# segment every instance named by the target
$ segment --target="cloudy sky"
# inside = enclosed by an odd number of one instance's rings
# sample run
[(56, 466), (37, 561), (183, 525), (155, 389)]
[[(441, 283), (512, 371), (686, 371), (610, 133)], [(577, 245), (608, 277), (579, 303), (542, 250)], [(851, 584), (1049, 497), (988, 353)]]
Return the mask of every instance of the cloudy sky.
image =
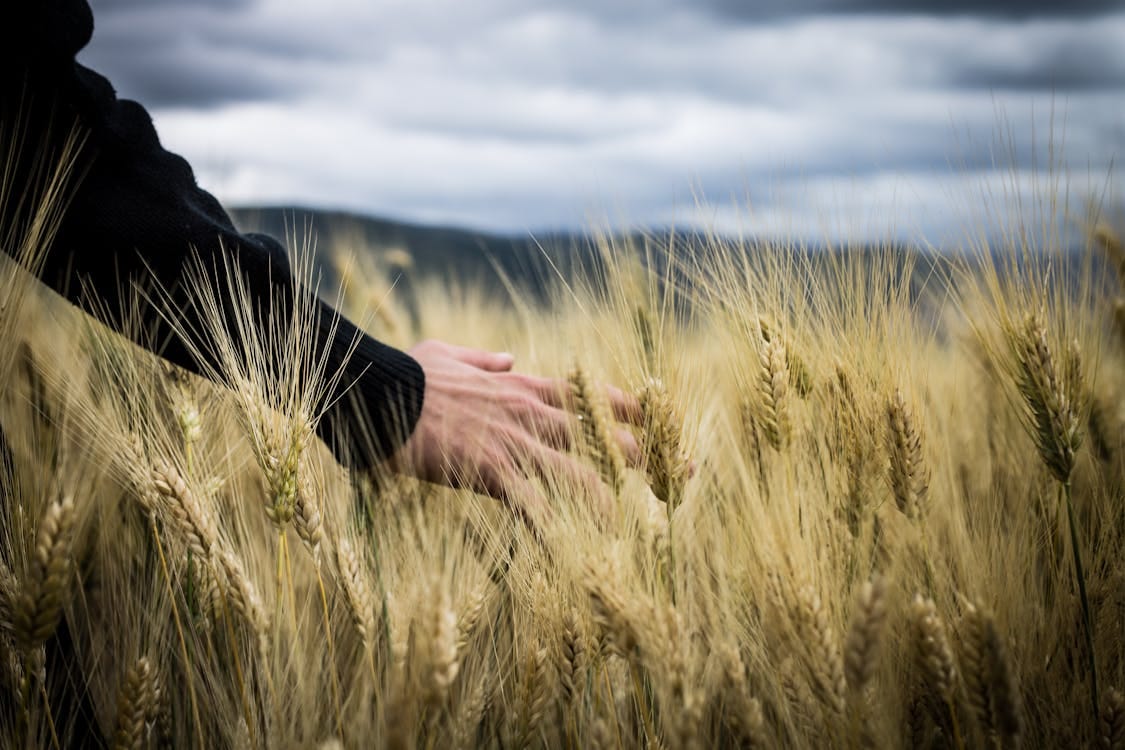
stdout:
[(973, 220), (983, 193), (1029, 196), (1055, 145), (1078, 198), (1104, 187), (1109, 165), (1125, 151), (1125, 1), (903, 0), (132, 0), (91, 0), (97, 30), (81, 61), (109, 77), (121, 94), (149, 106), (165, 145), (190, 159), (202, 184), (228, 204), (295, 203), (516, 233), (611, 223), (645, 224), (692, 223), (756, 232), (926, 235), (935, 240)]

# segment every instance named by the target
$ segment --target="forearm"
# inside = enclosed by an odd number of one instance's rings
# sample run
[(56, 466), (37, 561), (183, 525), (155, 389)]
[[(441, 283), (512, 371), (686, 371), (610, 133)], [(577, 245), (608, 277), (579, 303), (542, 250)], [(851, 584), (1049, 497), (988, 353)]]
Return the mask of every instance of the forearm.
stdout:
[[(89, 36), (89, 10), (79, 0), (23, 0), (10, 13), (27, 27), (23, 37), (9, 24), (0, 37), (0, 89), (0, 122), (8, 139), (20, 133), (25, 149), (4, 150), (4, 175), (16, 189), (33, 170), (35, 158), (48, 158), (77, 125), (85, 142), (74, 168), (78, 181), (38, 273), (44, 282), (119, 330), (133, 312), (131, 287), (157, 285), (179, 303), (185, 329), (202, 330), (183, 280), (191, 253), (197, 253), (205, 268), (239, 267), (256, 306), (271, 305), (275, 317), (288, 318), (297, 295), (311, 294), (295, 286), (281, 247), (269, 238), (239, 233), (216, 200), (198, 187), (188, 162), (162, 148), (147, 112), (137, 103), (118, 99), (107, 80), (75, 63), (73, 56)], [(386, 456), (408, 435), (420, 411), (424, 379), (414, 359), (361, 334), (346, 320), (330, 326), (336, 312), (320, 302), (302, 307), (320, 310), (316, 352), (327, 352), (329, 367), (343, 367), (342, 387), (351, 385), (358, 400), (332, 393), (320, 434), (367, 432), (368, 450)], [(196, 358), (198, 347), (187, 346), (157, 314), (136, 339), (171, 361), (199, 374), (208, 371)], [(8, 201), (0, 213), (0, 229), (31, 221), (27, 207)], [(353, 458), (339, 443), (337, 456)]]

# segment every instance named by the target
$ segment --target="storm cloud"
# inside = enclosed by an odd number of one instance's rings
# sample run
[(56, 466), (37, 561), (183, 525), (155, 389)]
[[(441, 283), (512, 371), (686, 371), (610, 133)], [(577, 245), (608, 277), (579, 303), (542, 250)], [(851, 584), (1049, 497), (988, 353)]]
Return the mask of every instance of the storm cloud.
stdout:
[(1065, 3), (1054, 0), (1042, 0), (1035, 2), (1024, 0), (794, 0), (762, 0), (755, 2), (744, 0), (712, 0), (706, 4), (730, 16), (750, 19), (779, 18), (813, 15), (852, 15), (856, 14), (903, 15), (922, 15), (932, 17), (966, 16), (1013, 20), (1035, 18), (1072, 18), (1104, 15), (1121, 9), (1120, 0), (1071, 0)]
[(1088, 173), (1100, 178), (1125, 145), (1125, 14), (1120, 3), (900, 2), (862, 0), (741, 3), (730, 0), (620, 0), (616, 2), (339, 0), (92, 0), (97, 30), (81, 60), (109, 77), (121, 94), (150, 106), (165, 144), (189, 157), (204, 184), (228, 203), (296, 202), (511, 231), (580, 226), (600, 212), (637, 223), (720, 221), (767, 229), (822, 220), (828, 211), (932, 232), (964, 214), (951, 196), (1010, 177), (1027, 186), (1053, 139)]

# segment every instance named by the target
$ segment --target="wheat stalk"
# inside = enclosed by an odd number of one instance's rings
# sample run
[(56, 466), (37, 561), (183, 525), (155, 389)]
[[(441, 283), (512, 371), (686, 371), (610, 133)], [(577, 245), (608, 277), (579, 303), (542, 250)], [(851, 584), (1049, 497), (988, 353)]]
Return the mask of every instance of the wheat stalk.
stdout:
[(1061, 500), (1066, 509), (1074, 568), (1080, 596), (1090, 678), (1093, 716), (1099, 715), (1098, 676), (1093, 624), (1081, 551), (1080, 536), (1072, 495), (1071, 479), (1076, 453), (1081, 445), (1082, 437), (1080, 414), (1088, 391), (1084, 385), (1080, 352), (1076, 341), (1072, 341), (1059, 366), (1049, 344), (1046, 326), (1040, 315), (1032, 314), (1025, 319), (1023, 328), (1008, 333), (1018, 366), (1017, 384), (1024, 399), (1031, 433), (1043, 461), (1059, 484)]

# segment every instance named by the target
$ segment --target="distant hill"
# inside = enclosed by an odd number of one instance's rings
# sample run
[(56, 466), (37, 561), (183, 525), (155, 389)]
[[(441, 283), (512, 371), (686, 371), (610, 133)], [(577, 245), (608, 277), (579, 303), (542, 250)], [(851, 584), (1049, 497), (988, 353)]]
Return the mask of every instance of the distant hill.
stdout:
[[(577, 270), (591, 271), (594, 278), (600, 278), (599, 258), (592, 236), (576, 233), (559, 233), (540, 237), (494, 234), (460, 228), (416, 224), (346, 212), (283, 206), (234, 208), (229, 212), (241, 230), (266, 233), (292, 242), (314, 237), (327, 282), (334, 282), (335, 274), (328, 260), (334, 249), (342, 248), (402, 249), (412, 258), (412, 277), (435, 276), (469, 281), (500, 292), (502, 288), (501, 273), (521, 289), (541, 298), (550, 283), (560, 272), (570, 277)], [(703, 257), (715, 246), (703, 234), (677, 231), (676, 236), (681, 255), (689, 247), (695, 261), (705, 268), (709, 265)], [(933, 280), (934, 265), (923, 258), (916, 266), (910, 284), (914, 290)], [(668, 245), (669, 230), (654, 230), (646, 235), (662, 248)], [(630, 240), (642, 248), (646, 234), (638, 232), (619, 240)], [(409, 277), (402, 280), (405, 290), (414, 287)], [(693, 279), (679, 276), (676, 283), (692, 283)]]
[(416, 274), (454, 277), (490, 285), (499, 283), (498, 269), (516, 282), (538, 290), (554, 273), (544, 254), (549, 253), (552, 263), (569, 270), (577, 263), (587, 263), (592, 256), (590, 240), (584, 235), (564, 233), (533, 237), (529, 235), (503, 235), (450, 227), (420, 225), (352, 213), (284, 206), (234, 208), (229, 211), (240, 230), (266, 233), (292, 242), (315, 238), (318, 252), (325, 261), (333, 250), (343, 248), (402, 249), (411, 256)]
[[(241, 230), (261, 232), (298, 241), (314, 236), (322, 261), (337, 247), (373, 248), (377, 250), (402, 249), (411, 256), (414, 276), (436, 276), (477, 283), (498, 291), (502, 288), (501, 273), (531, 295), (541, 295), (559, 272), (569, 276), (580, 269), (592, 272), (597, 278), (600, 265), (592, 236), (579, 233), (559, 233), (542, 236), (496, 234), (460, 228), (422, 225), (339, 211), (274, 206), (234, 208), (230, 213)], [(904, 264), (909, 255), (915, 260), (908, 282), (912, 298), (925, 287), (932, 291), (953, 276), (950, 259), (940, 253), (918, 253), (902, 247), (895, 262)], [(716, 244), (699, 233), (676, 231), (677, 245), (681, 257), (690, 252), (692, 262), (704, 270), (710, 266), (705, 257)], [(1079, 245), (1064, 255), (1070, 267), (1064, 277), (1077, 280), (1086, 253)], [(645, 234), (638, 232), (626, 237), (641, 248), (645, 237), (656, 238), (656, 247), (667, 247), (669, 230), (655, 230)], [(829, 274), (831, 253), (812, 253), (812, 265)], [(1094, 279), (1108, 277), (1101, 254), (1094, 257)], [(326, 282), (334, 279), (330, 264), (325, 262)], [(680, 276), (675, 281), (690, 284), (699, 279)], [(743, 246), (753, 248), (755, 243), (749, 239)], [(860, 253), (870, 253), (872, 248), (859, 248)]]

